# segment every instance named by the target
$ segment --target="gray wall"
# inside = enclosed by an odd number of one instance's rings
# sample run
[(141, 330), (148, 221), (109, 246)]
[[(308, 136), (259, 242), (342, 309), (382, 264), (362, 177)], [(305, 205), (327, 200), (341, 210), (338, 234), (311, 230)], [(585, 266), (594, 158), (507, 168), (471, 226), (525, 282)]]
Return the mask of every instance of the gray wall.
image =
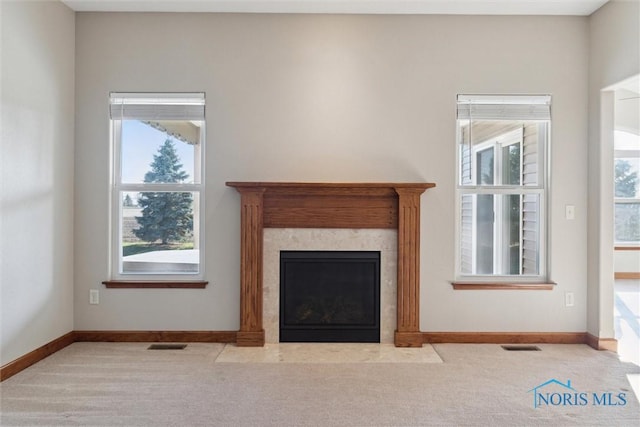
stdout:
[[(438, 185), (423, 196), (421, 275), (421, 330), (430, 331), (585, 331), (586, 319), (588, 17), (385, 16), (79, 13), (76, 18), (76, 77), (75, 328), (79, 330), (235, 330), (239, 323), (239, 195), (223, 184), (227, 180), (302, 181), (430, 181)], [(100, 283), (109, 275), (109, 128), (107, 105), (109, 91), (205, 91), (207, 95), (207, 138), (206, 275), (211, 284), (204, 290), (105, 290)], [(549, 93), (553, 95), (552, 166), (553, 185), (550, 195), (550, 249), (551, 279), (559, 283), (554, 291), (453, 291), (449, 282), (454, 278), (455, 102), (456, 93)], [(101, 289), (100, 305), (88, 306), (88, 289)], [(576, 220), (564, 220), (564, 205), (576, 205)], [(576, 307), (564, 308), (564, 292), (575, 292)]]
[[(613, 91), (604, 91), (613, 85), (640, 73), (640, 2), (632, 0), (614, 0), (607, 3), (590, 17), (589, 76), (589, 162), (589, 195), (588, 254), (589, 258), (588, 285), (588, 332), (595, 336), (606, 338), (614, 338), (613, 315), (613, 194), (613, 165), (612, 134), (614, 118), (613, 110), (614, 100)], [(609, 130), (602, 133), (603, 127)]]
[(75, 14), (59, 2), (13, 2), (1, 1), (1, 63), (2, 136), (0, 162), (1, 211), (0, 216), (0, 309), (1, 315), (0, 366), (37, 348), (73, 329), (73, 248), (74, 76)]

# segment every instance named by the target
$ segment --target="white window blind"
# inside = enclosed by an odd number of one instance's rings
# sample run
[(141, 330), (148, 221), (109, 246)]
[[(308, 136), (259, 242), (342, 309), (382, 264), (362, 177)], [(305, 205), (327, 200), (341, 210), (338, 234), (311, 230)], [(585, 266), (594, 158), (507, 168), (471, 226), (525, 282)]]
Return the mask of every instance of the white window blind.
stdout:
[(165, 94), (139, 93), (118, 93), (114, 92), (110, 94), (110, 117), (114, 120), (122, 120), (130, 119), (156, 121), (169, 120), (205, 120), (205, 93), (179, 93)]
[(551, 116), (551, 95), (522, 95), (505, 97), (500, 95), (458, 95), (457, 100), (457, 118), (460, 120), (550, 120)]

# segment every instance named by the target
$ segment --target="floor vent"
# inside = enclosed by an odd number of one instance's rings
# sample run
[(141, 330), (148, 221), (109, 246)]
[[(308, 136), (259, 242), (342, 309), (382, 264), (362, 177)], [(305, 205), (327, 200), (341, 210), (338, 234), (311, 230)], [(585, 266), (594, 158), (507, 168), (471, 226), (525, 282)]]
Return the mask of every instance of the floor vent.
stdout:
[(531, 345), (504, 345), (500, 346), (505, 350), (508, 351), (542, 351), (539, 347)]
[(187, 344), (153, 344), (148, 347), (148, 350), (182, 350), (187, 347)]

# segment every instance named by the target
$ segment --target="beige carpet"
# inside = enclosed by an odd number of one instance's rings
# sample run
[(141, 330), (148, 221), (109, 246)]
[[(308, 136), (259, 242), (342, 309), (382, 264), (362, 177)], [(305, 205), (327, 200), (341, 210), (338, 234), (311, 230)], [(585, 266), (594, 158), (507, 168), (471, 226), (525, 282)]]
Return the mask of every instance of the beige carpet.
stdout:
[[(629, 376), (640, 375), (639, 366), (620, 362), (615, 354), (595, 351), (585, 345), (540, 345), (541, 352), (507, 352), (497, 345), (433, 345), (443, 363), (351, 363), (347, 360), (341, 363), (237, 363), (216, 361), (225, 348), (219, 344), (189, 344), (185, 350), (146, 350), (148, 343), (76, 343), (0, 384), (1, 426), (43, 425), (208, 426), (408, 426), (431, 425), (505, 426), (524, 425), (576, 425), (635, 426), (640, 424), (640, 406), (629, 384)], [(574, 391), (589, 397), (586, 405), (545, 405), (534, 408), (532, 389), (552, 379), (569, 384)], [(615, 406), (593, 405), (593, 392), (600, 396), (611, 393), (610, 403), (621, 403), (618, 397), (622, 392), (627, 404)], [(556, 383), (544, 387), (551, 393), (561, 393), (564, 389)]]

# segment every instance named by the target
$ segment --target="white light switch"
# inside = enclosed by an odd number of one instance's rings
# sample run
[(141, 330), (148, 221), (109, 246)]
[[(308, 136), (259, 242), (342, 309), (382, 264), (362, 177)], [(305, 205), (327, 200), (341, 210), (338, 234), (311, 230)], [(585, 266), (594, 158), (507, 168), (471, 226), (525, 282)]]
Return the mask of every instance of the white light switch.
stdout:
[(574, 220), (575, 218), (575, 206), (573, 205), (566, 205), (565, 210), (565, 216), (567, 220)]
[(89, 304), (95, 305), (99, 304), (99, 290), (93, 289), (90, 290), (89, 299)]
[(574, 305), (574, 294), (571, 292), (566, 292), (565, 295), (565, 306), (568, 307), (573, 307)]

